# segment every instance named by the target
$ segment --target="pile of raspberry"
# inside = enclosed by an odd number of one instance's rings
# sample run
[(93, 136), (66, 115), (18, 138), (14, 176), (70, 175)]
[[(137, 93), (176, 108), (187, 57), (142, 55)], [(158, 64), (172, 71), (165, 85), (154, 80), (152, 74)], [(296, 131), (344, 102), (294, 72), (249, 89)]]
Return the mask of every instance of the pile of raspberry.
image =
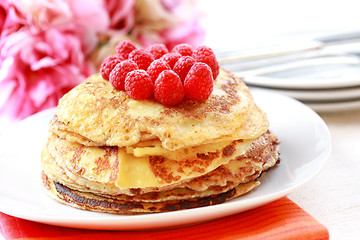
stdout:
[(178, 104), (185, 98), (197, 101), (203, 101), (208, 99), (213, 89), (213, 83), (219, 73), (219, 65), (212, 49), (206, 46), (200, 46), (195, 49), (190, 44), (177, 44), (170, 52), (164, 44), (154, 44), (145, 49), (139, 49), (130, 41), (126, 40), (119, 43), (116, 48), (116, 55), (105, 58), (101, 66), (101, 75), (105, 80), (109, 80), (115, 89), (119, 90), (126, 91), (129, 96), (136, 100), (143, 100), (152, 98), (166, 106), (172, 106)]

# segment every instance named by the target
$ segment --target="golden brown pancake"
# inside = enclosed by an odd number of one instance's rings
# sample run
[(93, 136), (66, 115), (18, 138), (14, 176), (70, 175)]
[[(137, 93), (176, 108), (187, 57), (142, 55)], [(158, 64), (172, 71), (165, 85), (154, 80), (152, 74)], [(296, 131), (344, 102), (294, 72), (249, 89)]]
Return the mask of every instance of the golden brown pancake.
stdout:
[(201, 102), (186, 100), (173, 107), (166, 107), (153, 100), (136, 101), (130, 98), (125, 92), (115, 90), (108, 81), (103, 80), (99, 75), (94, 75), (72, 90), (61, 99), (55, 115), (51, 122), (48, 140), (43, 149), (42, 156), (43, 183), (50, 196), (58, 201), (80, 209), (119, 214), (133, 214), (163, 212), (217, 204), (233, 199), (250, 191), (260, 184), (259, 179), (260, 175), (278, 163), (279, 144), (275, 135), (268, 130), (269, 123), (264, 112), (255, 104), (247, 87), (239, 78), (234, 77), (231, 73), (222, 70), (214, 83), (214, 91), (208, 100)]
[[(121, 214), (150, 213), (184, 209), (221, 203), (244, 194), (251, 190), (261, 183), (257, 180), (261, 174), (276, 164), (278, 160), (278, 143), (276, 137), (268, 132), (256, 141), (252, 143), (244, 153), (235, 157), (227, 163), (205, 174), (177, 184), (168, 185), (167, 187), (147, 189), (135, 188), (127, 188), (128, 192), (119, 190), (114, 184), (108, 183), (99, 183), (95, 179), (87, 180), (80, 177), (86, 170), (80, 170), (71, 166), (70, 170), (63, 166), (57, 164), (57, 162), (48, 155), (43, 157), (43, 164), (42, 162), (44, 184), (52, 198), (78, 208), (102, 212)], [(228, 146), (236, 146), (235, 142), (234, 145), (229, 145), (222, 149), (222, 152), (228, 153), (235, 151)], [(81, 154), (76, 156), (77, 160), (82, 157)], [(100, 175), (93, 174), (94, 177), (99, 177)], [(46, 149), (43, 154), (46, 155)]]
[(244, 83), (228, 72), (222, 70), (214, 83), (214, 90), (208, 100), (201, 102), (186, 100), (175, 107), (167, 107), (155, 101), (149, 100), (138, 101), (131, 98), (123, 91), (116, 91), (108, 81), (102, 79), (100, 75), (95, 75), (87, 79), (84, 83), (77, 86), (61, 99), (57, 108), (56, 115), (51, 125), (51, 131), (69, 141), (76, 142), (89, 146), (131, 146), (143, 141), (151, 139), (159, 139), (164, 149), (173, 150), (215, 141), (221, 141), (225, 138), (231, 140), (256, 138), (263, 134), (268, 128), (268, 122), (266, 116), (254, 103), (251, 95)]
[[(117, 195), (121, 194), (134, 195), (134, 192), (141, 194), (172, 189), (176, 187), (187, 187), (198, 191), (205, 190), (210, 186), (219, 185), (225, 185), (229, 182), (243, 182), (247, 177), (255, 175), (257, 178), (262, 172), (275, 164), (278, 158), (277, 151), (278, 144), (275, 136), (270, 133), (266, 133), (258, 139), (250, 144), (246, 144), (240, 141), (235, 141), (226, 146), (211, 153), (200, 153), (196, 156), (177, 161), (159, 156), (148, 156), (137, 159), (133, 156), (125, 155), (121, 148), (107, 147), (100, 148), (96, 147), (88, 147), (77, 144), (71, 144), (58, 138), (48, 140), (48, 145), (44, 148), (42, 166), (47, 175), (56, 180), (65, 183), (75, 183), (99, 194)], [(59, 177), (59, 171), (66, 175)], [(243, 145), (247, 146), (246, 150), (242, 151)], [(225, 157), (227, 161), (219, 162)], [(258, 154), (253, 154), (255, 148)], [(214, 168), (212, 163), (216, 163)]]
[(120, 200), (114, 199), (92, 194), (92, 193), (75, 190), (56, 182), (48, 180), (46, 176), (43, 175), (44, 185), (48, 191), (49, 195), (53, 198), (58, 201), (76, 208), (92, 211), (124, 215), (129, 214), (133, 214), (156, 213), (174, 211), (219, 204), (235, 198), (248, 192), (259, 185), (259, 181), (255, 181), (239, 185), (223, 193), (210, 195), (206, 197), (190, 198), (179, 200), (172, 200), (160, 202), (137, 202), (129, 200)]

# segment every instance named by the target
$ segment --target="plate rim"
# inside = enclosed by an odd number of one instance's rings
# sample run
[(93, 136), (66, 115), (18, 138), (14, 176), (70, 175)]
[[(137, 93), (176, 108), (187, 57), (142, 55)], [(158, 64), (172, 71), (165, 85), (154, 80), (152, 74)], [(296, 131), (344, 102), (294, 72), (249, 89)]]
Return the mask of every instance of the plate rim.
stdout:
[(246, 84), (250, 86), (265, 87), (293, 89), (303, 89), (305, 90), (314, 89), (318, 90), (323, 89), (329, 89), (343, 88), (356, 87), (360, 87), (360, 79), (354, 78), (348, 81), (340, 81), (342, 80), (322, 82), (315, 79), (291, 78), (285, 78), (283, 79), (256, 75), (254, 76), (244, 76), (243, 79)]
[(250, 86), (251, 89), (261, 89), (270, 91), (279, 94), (285, 95), (289, 97), (294, 98), (301, 101), (312, 101), (316, 102), (335, 101), (349, 101), (360, 98), (360, 86), (356, 87), (346, 88), (324, 89), (295, 89), (275, 88), (271, 88), (255, 86)]

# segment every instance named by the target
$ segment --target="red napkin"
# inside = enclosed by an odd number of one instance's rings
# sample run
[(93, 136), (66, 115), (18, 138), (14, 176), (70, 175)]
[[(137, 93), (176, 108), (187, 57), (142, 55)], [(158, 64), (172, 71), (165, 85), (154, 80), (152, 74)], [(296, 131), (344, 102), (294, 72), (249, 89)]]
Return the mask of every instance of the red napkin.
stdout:
[(216, 240), (253, 239), (262, 239), (266, 240), (277, 239), (304, 239), (308, 240), (317, 239), (329, 239), (329, 233), (327, 229), (310, 215), (293, 202), (286, 197), (283, 198), (258, 208), (234, 215), (201, 224), (180, 228), (163, 230), (143, 231), (136, 232), (132, 231), (103, 231), (75, 229), (52, 226), (29, 221), (17, 218), (0, 213), (0, 231), (6, 240), (21, 239), (37, 239), (76, 240), (85, 239), (89, 240), (94, 239), (123, 239), (140, 240), (151, 239), (155, 240), (162, 239), (211, 239)]

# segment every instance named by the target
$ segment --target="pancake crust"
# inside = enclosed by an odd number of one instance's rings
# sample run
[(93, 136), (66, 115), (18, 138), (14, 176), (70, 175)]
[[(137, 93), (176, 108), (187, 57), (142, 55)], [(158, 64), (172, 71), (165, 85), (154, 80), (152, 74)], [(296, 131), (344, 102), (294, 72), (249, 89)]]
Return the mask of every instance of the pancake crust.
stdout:
[(78, 142), (87, 146), (130, 146), (149, 139), (159, 139), (164, 149), (173, 150), (202, 144), (206, 142), (221, 141), (223, 137), (233, 140), (238, 139), (249, 139), (259, 137), (268, 129), (268, 122), (265, 114), (256, 106), (248, 89), (244, 83), (233, 75), (221, 69), (219, 75), (214, 83), (214, 90), (208, 100), (201, 102), (186, 100), (174, 107), (169, 108), (157, 102), (150, 100), (139, 101), (131, 99), (125, 92), (115, 90), (109, 82), (102, 79), (100, 75), (92, 76), (73, 89), (61, 99), (57, 108), (56, 115), (51, 124), (50, 131), (71, 142)]
[(43, 175), (43, 181), (49, 196), (58, 201), (76, 208), (86, 210), (116, 214), (133, 214), (156, 213), (174, 211), (188, 209), (213, 205), (223, 203), (246, 193), (250, 191), (254, 188), (259, 185), (258, 181), (249, 182), (245, 184), (241, 184), (229, 190), (222, 193), (211, 195), (205, 197), (191, 198), (179, 200), (173, 200), (158, 202), (139, 202), (118, 200), (101, 196), (86, 192), (77, 191), (54, 181), (52, 181), (45, 175)]

